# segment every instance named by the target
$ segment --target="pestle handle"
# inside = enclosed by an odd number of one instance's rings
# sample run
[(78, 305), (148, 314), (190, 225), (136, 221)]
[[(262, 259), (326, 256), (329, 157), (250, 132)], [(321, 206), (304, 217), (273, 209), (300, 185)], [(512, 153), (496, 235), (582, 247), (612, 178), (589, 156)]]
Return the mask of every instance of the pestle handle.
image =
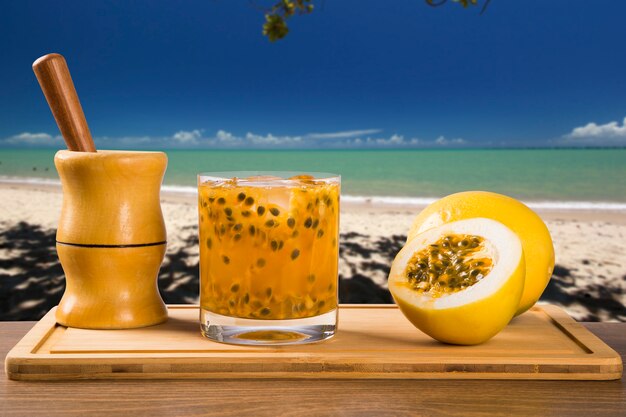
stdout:
[(38, 58), (32, 65), (33, 69), (55, 119), (69, 150), (87, 152), (97, 152), (68, 68), (64, 57), (59, 54), (53, 53)]

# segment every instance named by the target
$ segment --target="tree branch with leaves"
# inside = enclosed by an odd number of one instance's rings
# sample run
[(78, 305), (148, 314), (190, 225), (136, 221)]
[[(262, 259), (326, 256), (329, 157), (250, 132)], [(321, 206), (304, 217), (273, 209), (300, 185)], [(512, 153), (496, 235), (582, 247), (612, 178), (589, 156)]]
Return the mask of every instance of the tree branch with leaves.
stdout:
[[(265, 22), (263, 26), (263, 35), (267, 37), (271, 42), (284, 38), (289, 32), (289, 28), (287, 22), (292, 16), (309, 14), (313, 12), (314, 8), (313, 0), (280, 0), (265, 12)], [(460, 4), (465, 8), (478, 5), (479, 0), (452, 0), (452, 2)], [(426, 4), (433, 7), (438, 7), (448, 2), (448, 0), (425, 0)], [(491, 0), (484, 0), (480, 14), (484, 13)]]

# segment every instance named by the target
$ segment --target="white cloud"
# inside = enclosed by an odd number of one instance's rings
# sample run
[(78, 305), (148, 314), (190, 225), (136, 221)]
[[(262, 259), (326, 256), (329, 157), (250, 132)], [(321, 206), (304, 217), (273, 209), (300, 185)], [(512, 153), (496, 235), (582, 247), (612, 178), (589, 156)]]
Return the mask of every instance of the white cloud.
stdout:
[(229, 132), (223, 130), (219, 130), (214, 138), (210, 139), (209, 142), (216, 142), (223, 145), (241, 145), (243, 142), (242, 138), (236, 136)]
[(357, 130), (345, 131), (326, 133), (310, 133), (306, 135), (307, 138), (314, 139), (335, 139), (350, 138), (380, 133), (383, 130), (377, 129), (366, 129), (364, 130)]
[(388, 138), (379, 138), (375, 139), (375, 143), (379, 145), (388, 146), (396, 146), (404, 144), (404, 136), (396, 134), (395, 134)]
[[(277, 136), (271, 133), (263, 134), (248, 132), (242, 136), (223, 130), (219, 130), (213, 135), (205, 135), (203, 130), (199, 129), (192, 130), (181, 130), (170, 136), (135, 136), (113, 137), (102, 136), (94, 138), (97, 147), (103, 149), (144, 149), (191, 148), (331, 148), (335, 149), (348, 148), (400, 148), (453, 146), (467, 143), (462, 139), (447, 139), (441, 136), (433, 140), (425, 140), (414, 137), (408, 139), (403, 135), (395, 133), (390, 136), (361, 135), (356, 133), (369, 132), (379, 132), (379, 130), (367, 130), (339, 132), (324, 134), (290, 135)], [(5, 139), (0, 139), (0, 144), (17, 145), (21, 144), (63, 147), (60, 136), (54, 137), (46, 133), (22, 133)], [(325, 140), (320, 141), (320, 135), (324, 135)]]
[(24, 132), (5, 139), (4, 142), (8, 144), (15, 145), (48, 146), (57, 144), (61, 145), (62, 140), (61, 136), (53, 136), (47, 133), (36, 133)]
[(93, 138), (97, 148), (102, 149), (141, 149), (155, 146), (160, 147), (164, 146), (164, 143), (170, 143), (169, 138), (158, 138), (147, 136), (127, 136), (117, 137), (102, 136)]
[(626, 118), (623, 119), (621, 127), (618, 121), (613, 121), (608, 123), (599, 125), (593, 122), (588, 123), (587, 125), (574, 128), (570, 133), (564, 136), (566, 143), (575, 144), (573, 143), (587, 144), (610, 145), (617, 145), (626, 144)]
[(196, 129), (197, 130), (187, 131), (182, 130), (175, 133), (172, 137), (173, 140), (181, 144), (194, 144), (198, 143), (198, 140), (202, 137), (202, 133), (200, 130)]
[(114, 138), (106, 137), (99, 137), (94, 139), (96, 143), (101, 143), (109, 145), (110, 144), (120, 145), (124, 147), (131, 147), (139, 145), (144, 145), (152, 143), (155, 140), (151, 137), (147, 136), (134, 137), (136, 136), (125, 136), (123, 137), (118, 137)]
[(268, 146), (293, 146), (302, 143), (302, 136), (275, 136), (270, 133), (266, 135), (260, 135), (248, 132), (245, 137), (246, 141), (253, 145)]
[(439, 136), (435, 141), (436, 144), (439, 145), (445, 146), (450, 145), (458, 145), (466, 143), (466, 142), (463, 138), (459, 138), (447, 139), (443, 136)]
[(336, 143), (334, 147), (352, 147), (356, 148), (360, 147), (373, 148), (429, 148), (447, 146), (455, 146), (462, 145), (467, 143), (464, 139), (460, 138), (450, 139), (441, 136), (434, 140), (426, 140), (415, 137), (411, 138), (407, 138), (402, 135), (396, 133), (388, 137), (378, 137), (356, 138), (344, 140)]

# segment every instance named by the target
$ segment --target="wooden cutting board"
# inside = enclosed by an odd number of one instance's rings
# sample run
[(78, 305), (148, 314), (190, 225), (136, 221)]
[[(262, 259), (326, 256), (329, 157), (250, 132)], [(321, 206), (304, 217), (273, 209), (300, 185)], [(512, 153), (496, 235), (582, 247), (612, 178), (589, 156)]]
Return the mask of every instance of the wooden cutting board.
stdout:
[(394, 305), (341, 305), (339, 315), (339, 330), (334, 338), (320, 343), (297, 346), (267, 347), (232, 346), (209, 341), (200, 335), (197, 306), (169, 305), (169, 322), (152, 327), (129, 330), (89, 330), (66, 328), (55, 323), (53, 308), (8, 354), (5, 363), (7, 375), (16, 380), (212, 378), (337, 378), (352, 379), (375, 378), (420, 379), (424, 378), (598, 380), (620, 379), (622, 372), (621, 358), (616, 352), (557, 307), (544, 305), (535, 307), (521, 316), (514, 319), (508, 327), (487, 343), (476, 346), (454, 346), (436, 342), (413, 327)]

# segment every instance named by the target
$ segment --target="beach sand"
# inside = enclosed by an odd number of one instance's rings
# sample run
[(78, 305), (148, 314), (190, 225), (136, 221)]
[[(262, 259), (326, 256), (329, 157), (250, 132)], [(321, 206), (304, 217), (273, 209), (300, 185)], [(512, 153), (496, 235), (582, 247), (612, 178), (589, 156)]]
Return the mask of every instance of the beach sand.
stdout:
[[(548, 210), (539, 212), (553, 236), (557, 260), (553, 277), (541, 300), (564, 307), (575, 319), (582, 321), (626, 321), (626, 213), (617, 211)], [(0, 320), (37, 320), (59, 301), (64, 289), (64, 276), (55, 251), (55, 230), (62, 202), (61, 187), (54, 185), (14, 184), (0, 183)], [(405, 241), (412, 220), (421, 208), (364, 204), (342, 204), (340, 250), (340, 301), (344, 303), (393, 303), (386, 286), (387, 275), (392, 260)], [(159, 276), (159, 287), (166, 303), (198, 303), (198, 261), (196, 196), (164, 192), (162, 203), (168, 234), (168, 251)]]

